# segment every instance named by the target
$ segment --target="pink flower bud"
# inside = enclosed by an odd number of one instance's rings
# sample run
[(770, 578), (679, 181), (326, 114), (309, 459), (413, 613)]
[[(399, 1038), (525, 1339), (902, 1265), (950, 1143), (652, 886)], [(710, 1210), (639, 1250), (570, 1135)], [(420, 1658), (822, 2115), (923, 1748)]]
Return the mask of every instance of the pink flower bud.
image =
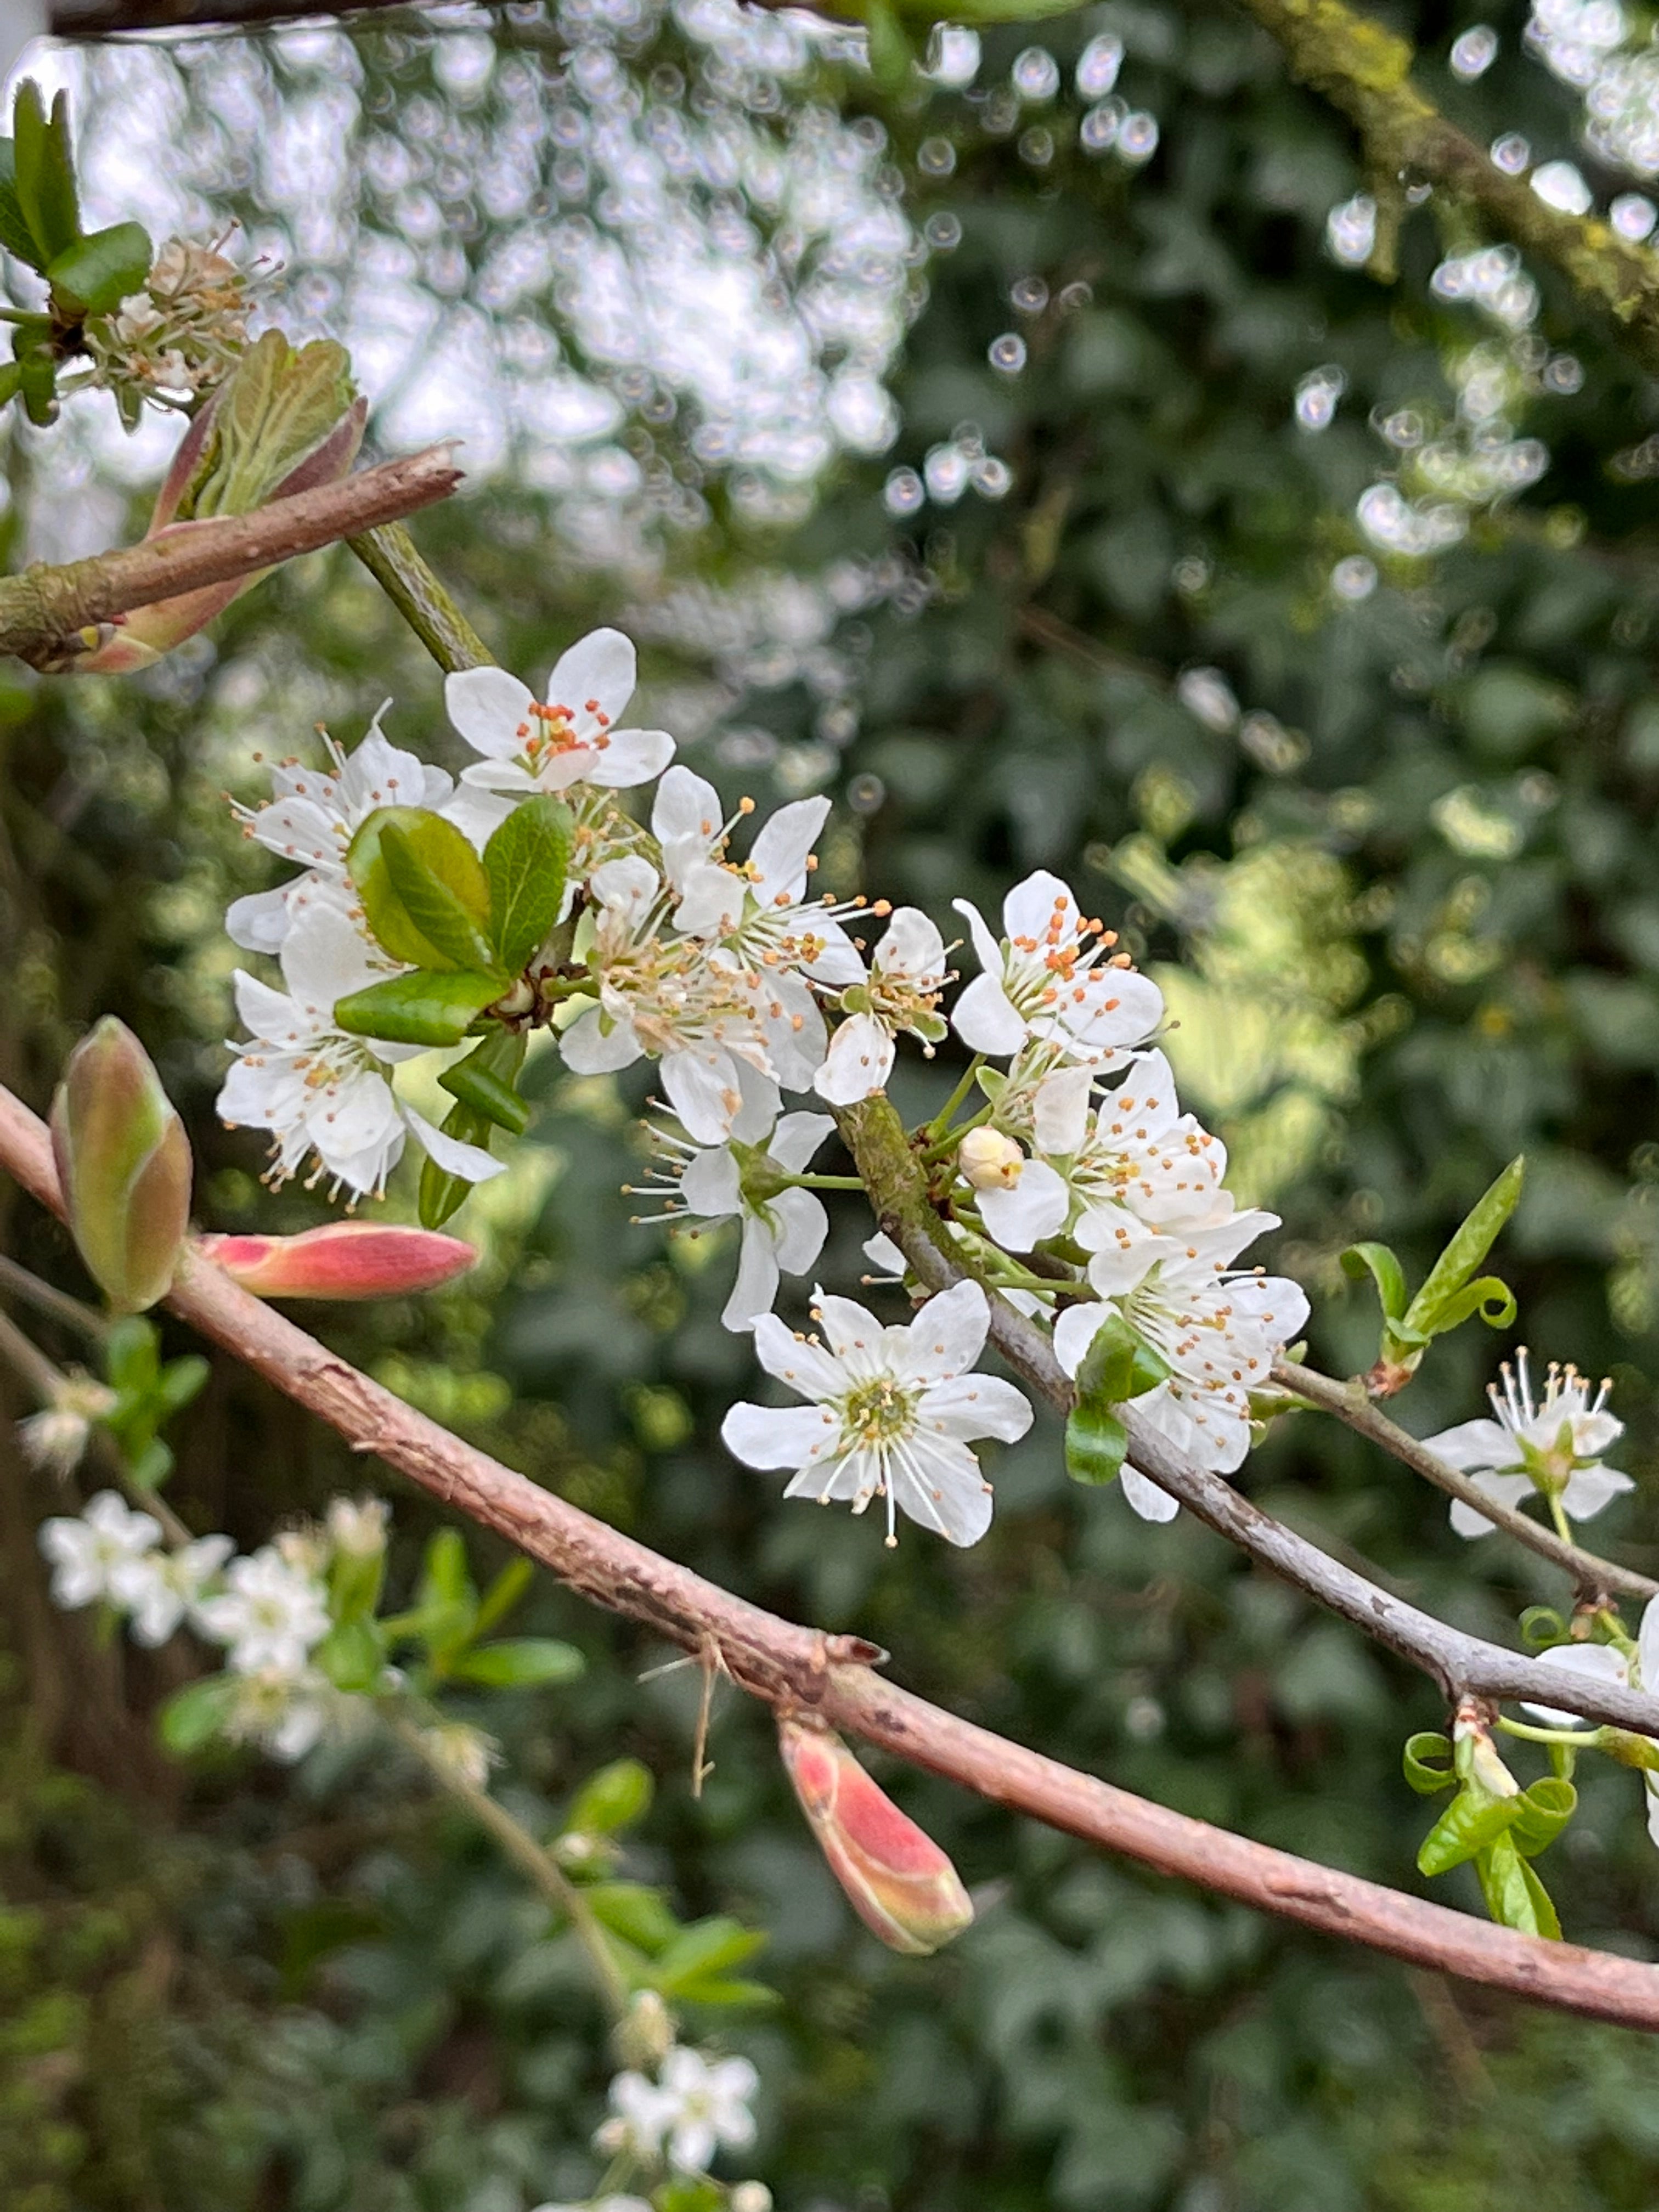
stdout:
[(860, 1918), (890, 1948), (914, 1955), (929, 1954), (961, 1933), (974, 1919), (972, 1904), (948, 1856), (885, 1796), (836, 1735), (781, 1716), (778, 1725), (781, 1756), (800, 1804), (831, 1868)]
[(198, 1249), (246, 1288), (266, 1297), (359, 1301), (431, 1290), (475, 1265), (476, 1249), (459, 1238), (413, 1227), (342, 1220), (294, 1236), (208, 1235), (198, 1239)]
[(187, 1231), (192, 1166), (189, 1139), (144, 1048), (122, 1022), (107, 1016), (73, 1049), (53, 1099), (51, 1119), (53, 1149), (71, 1231), (88, 1271), (117, 1310), (137, 1313), (156, 1303), (170, 1287)]

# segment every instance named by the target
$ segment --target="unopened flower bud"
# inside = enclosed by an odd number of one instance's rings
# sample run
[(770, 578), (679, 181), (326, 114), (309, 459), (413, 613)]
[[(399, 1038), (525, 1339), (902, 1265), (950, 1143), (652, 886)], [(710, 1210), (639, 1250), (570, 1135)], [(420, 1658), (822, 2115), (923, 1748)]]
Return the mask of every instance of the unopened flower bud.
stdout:
[(454, 1277), (476, 1264), (476, 1249), (459, 1238), (414, 1227), (338, 1220), (294, 1236), (206, 1235), (198, 1240), (198, 1249), (246, 1288), (265, 1297), (358, 1300), (425, 1291)]
[(773, 2200), (772, 2193), (765, 2185), (757, 2181), (748, 2181), (738, 2184), (732, 2190), (728, 2201), (729, 2212), (772, 2212)]
[(626, 2014), (616, 2029), (614, 2039), (617, 2054), (625, 2066), (653, 2074), (675, 2043), (675, 2022), (659, 1993), (644, 1990), (635, 1994)]
[(494, 1742), (485, 1733), (462, 1723), (444, 1723), (423, 1731), (423, 1740), (428, 1757), (441, 1770), (473, 1790), (484, 1789), (498, 1754)]
[(88, 1271), (117, 1310), (137, 1313), (155, 1304), (170, 1287), (187, 1231), (192, 1162), (185, 1131), (142, 1045), (123, 1023), (107, 1016), (73, 1049), (54, 1098), (51, 1119), (53, 1148), (72, 1234)]
[(795, 1793), (830, 1866), (861, 1919), (890, 1948), (915, 1955), (931, 1954), (963, 1931), (974, 1919), (972, 1904), (948, 1856), (889, 1799), (836, 1735), (782, 1717), (779, 1723), (780, 1748)]
[(336, 1549), (355, 1559), (375, 1558), (385, 1549), (389, 1512), (386, 1501), (370, 1497), (357, 1500), (337, 1497), (331, 1501), (326, 1516), (327, 1532)]
[(961, 1141), (957, 1157), (961, 1173), (975, 1189), (1012, 1188), (1018, 1185), (1026, 1158), (1017, 1141), (988, 1126), (969, 1130)]
[(92, 1423), (107, 1413), (116, 1403), (115, 1393), (87, 1375), (76, 1373), (65, 1377), (55, 1391), (51, 1404), (17, 1423), (18, 1440), (25, 1459), (34, 1468), (65, 1477), (78, 1465), (90, 1437)]

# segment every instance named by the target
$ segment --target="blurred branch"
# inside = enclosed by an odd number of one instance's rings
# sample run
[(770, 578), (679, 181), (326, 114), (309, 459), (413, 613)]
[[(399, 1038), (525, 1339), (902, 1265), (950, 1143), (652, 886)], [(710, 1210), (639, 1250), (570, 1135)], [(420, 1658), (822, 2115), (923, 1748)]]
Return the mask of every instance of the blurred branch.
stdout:
[[(715, 1648), (732, 1680), (778, 1710), (811, 1713), (990, 1800), (1179, 1878), (1322, 1931), (1565, 2010), (1659, 2030), (1659, 1972), (1636, 1960), (1529, 1938), (1239, 1837), (1139, 1798), (992, 1734), (888, 1683), (872, 1671), (871, 1646), (787, 1623), (655, 1553), (444, 1431), (240, 1288), (210, 1262), (188, 1254), (168, 1302), (175, 1313), (348, 1438), (539, 1561), (575, 1591), (699, 1654)], [(63, 1205), (45, 1125), (0, 1088), (0, 1164), (53, 1212)], [(1573, 1700), (1607, 1703), (1608, 1692), (1575, 1676)], [(1659, 1728), (1659, 1714), (1626, 1692), (1638, 1726)], [(1138, 1437), (1136, 1460), (1163, 1480), (1165, 1471)], [(1559, 1677), (1545, 1676), (1544, 1691), (1559, 1696)]]
[(0, 578), (0, 651), (33, 660), (50, 655), (65, 641), (131, 611), (241, 576), (396, 520), (448, 496), (461, 478), (447, 443), (357, 473), (341, 481), (282, 498), (245, 515), (216, 517), (178, 526), (138, 544), (59, 567), (36, 564), (13, 577)]
[(1559, 211), (1540, 198), (1525, 178), (1500, 171), (1476, 143), (1449, 121), (1413, 83), (1410, 72), (1416, 54), (1408, 41), (1339, 0), (1240, 0), (1248, 11), (1281, 46), (1294, 75), (1346, 115), (1361, 134), (1369, 171), (1392, 179), (1413, 174), (1478, 207), (1510, 240), (1565, 278), (1583, 298), (1608, 314), (1629, 336), (1632, 349), (1650, 369), (1659, 365), (1659, 252), (1621, 237), (1601, 219)]
[(104, 1314), (39, 1278), (10, 1257), (0, 1252), (0, 1295), (9, 1295), (100, 1345), (108, 1334), (109, 1324)]
[(349, 546), (434, 659), (448, 672), (489, 664), (494, 658), (417, 551), (406, 529), (396, 522), (348, 539)]
[(1380, 1412), (1367, 1396), (1362, 1382), (1345, 1382), (1293, 1364), (1280, 1363), (1271, 1372), (1274, 1384), (1338, 1419), (1449, 1495), (1480, 1512), (1485, 1519), (1571, 1576), (1578, 1592), (1589, 1600), (1619, 1593), (1647, 1600), (1659, 1595), (1659, 1582), (1563, 1540), (1554, 1532), (1492, 1498)]
[(52, 34), (64, 39), (99, 39), (125, 33), (177, 31), (180, 33), (216, 28), (257, 27), (273, 23), (361, 12), (411, 12), (405, 0), (337, 0), (331, 6), (304, 5), (304, 0), (52, 0), (47, 11)]
[[(1560, 1704), (1564, 1677), (1546, 1661), (1513, 1653), (1467, 1634), (1405, 1602), (1257, 1509), (1220, 1475), (1182, 1459), (1132, 1401), (1116, 1409), (1128, 1432), (1130, 1462), (1206, 1524), (1256, 1562), (1428, 1674), (1452, 1705), (1466, 1697)], [(860, 1170), (882, 1225), (925, 1285), (937, 1291), (974, 1273), (929, 1204), (924, 1176), (891, 1103), (879, 1095), (836, 1115), (842, 1133)], [(1056, 1364), (1047, 1333), (1000, 1297), (993, 1283), (983, 1281), (991, 1308), (990, 1339), (1024, 1380), (1063, 1414), (1073, 1403), (1073, 1384)], [(1659, 1698), (1615, 1686), (1609, 1699), (1596, 1685), (1588, 1706), (1575, 1686), (1571, 1702), (1599, 1722), (1659, 1737)]]

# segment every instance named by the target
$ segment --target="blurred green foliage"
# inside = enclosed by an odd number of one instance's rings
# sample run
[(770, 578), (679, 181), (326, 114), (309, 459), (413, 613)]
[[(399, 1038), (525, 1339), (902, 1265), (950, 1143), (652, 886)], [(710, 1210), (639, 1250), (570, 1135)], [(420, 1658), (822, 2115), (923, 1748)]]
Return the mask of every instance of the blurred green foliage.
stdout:
[[(1547, 441), (1549, 474), (1518, 501), (1478, 513), (1464, 544), (1413, 564), (1364, 546), (1354, 502), (1391, 465), (1376, 411), (1449, 410), (1449, 364), (1492, 337), (1478, 309), (1436, 300), (1441, 251), (1479, 241), (1431, 204), (1408, 221), (1401, 278), (1385, 289), (1324, 257), (1326, 214), (1361, 182), (1343, 130), (1291, 85), (1273, 48), (1222, 5), (1125, 0), (1042, 27), (1067, 73), (1086, 39), (1114, 30), (1128, 49), (1119, 87), (1162, 137), (1139, 167), (1079, 145), (1070, 88), (1022, 111), (1007, 82), (1030, 33), (989, 36), (975, 85), (881, 92), (835, 60), (772, 73), (725, 59), (707, 18), (572, 13), (584, 65), (666, 143), (662, 110), (799, 147), (815, 115), (882, 155), (873, 189), (922, 241), (871, 273), (909, 288), (890, 451), (826, 467), (815, 493), (711, 448), (706, 404), (599, 343), (556, 281), (532, 276), (501, 306), (497, 257), (552, 208), (625, 228), (615, 180), (556, 168), (571, 134), (510, 135), (513, 117), (582, 112), (557, 37), (534, 8), (477, 27), (356, 29), (99, 57), (83, 87), (89, 143), (164, 81), (205, 217), (235, 216), (288, 263), (288, 300), (326, 322), (342, 276), (401, 235), (453, 343), (465, 311), (530, 330), (615, 396), (605, 450), (634, 466), (538, 490), (532, 470), (486, 466), (474, 495), (422, 520), (418, 534), (501, 659), (528, 676), (596, 617), (641, 639), (647, 691), (732, 798), (835, 797), (824, 881), (929, 908), (1042, 864), (1066, 871), (1154, 969), (1181, 1023), (1171, 1048), (1190, 1102), (1232, 1146), (1240, 1189), (1285, 1218), (1278, 1258), (1309, 1285), (1317, 1354), (1339, 1370), (1374, 1349), (1369, 1294), (1345, 1282), (1342, 1247), (1386, 1237), (1420, 1274), (1449, 1229), (1516, 1152), (1528, 1158), (1527, 1194), (1499, 1256), (1527, 1341), (1613, 1378), (1638, 1480), (1594, 1533), (1659, 1561), (1652, 1502), (1659, 1358), (1659, 711), (1650, 696), (1659, 580), (1634, 448), (1655, 394), (1553, 284), (1537, 327), (1584, 375), (1516, 404), (1515, 427)], [(658, 1776), (627, 1869), (770, 1930), (773, 2012), (721, 2024), (761, 2065), (755, 2165), (786, 2212), (1643, 2212), (1659, 2197), (1659, 2051), (1344, 1952), (1105, 1861), (914, 1773), (884, 1777), (978, 1887), (979, 1925), (932, 1962), (890, 1959), (852, 1923), (788, 1800), (763, 1714), (718, 1698), (708, 1786), (689, 1789), (696, 1673), (639, 1680), (665, 1655), (546, 1588), (526, 1608), (526, 1630), (580, 1643), (591, 1661), (571, 1688), (478, 1694), (477, 1717), (505, 1743), (503, 1789), (533, 1824), (597, 1765), (633, 1756)], [(8, 1624), (22, 1666), (9, 1692), (0, 1790), (0, 2193), (18, 2212), (516, 2212), (592, 2179), (605, 2066), (579, 1965), (490, 1850), (410, 1778), (361, 1757), (319, 1758), (292, 1778), (233, 1763), (186, 1780), (148, 1752), (149, 1710), (172, 1684), (160, 1661), (118, 1667), (41, 1599), (28, 1515), (59, 1510), (42, 1478), (0, 1511)], [(561, 1078), (533, 1056), (533, 1123), (512, 1175), (457, 1224), (485, 1248), (477, 1273), (422, 1304), (328, 1317), (325, 1333), (410, 1399), (606, 1519), (778, 1610), (890, 1646), (908, 1684), (1133, 1790), (1407, 1888), (1422, 1809), (1399, 1778), (1408, 1730), (1438, 1725), (1434, 1693), (1186, 1522), (1156, 1529), (1067, 1483), (1053, 1423), (994, 1466), (992, 1536), (966, 1555), (783, 1508), (714, 1440), (748, 1381), (743, 1341), (720, 1329), (733, 1250), (629, 1224), (644, 1085)], [(69, 1044), (115, 1012), (145, 1038), (198, 1151), (208, 1226), (297, 1229), (320, 1217), (303, 1190), (272, 1200), (252, 1140), (214, 1122), (234, 954), (218, 930), (226, 898), (271, 879), (222, 805), (258, 787), (251, 756), (354, 740), (382, 697), (392, 735), (447, 757), (435, 675), (343, 555), (295, 564), (148, 677), (0, 685), (0, 939), (9, 950), (0, 1061), (41, 1103)], [(1560, 1600), (1549, 1574), (1497, 1538), (1462, 1545), (1437, 1500), (1347, 1435), (1304, 1423), (1278, 1437), (1245, 1479), (1276, 1512), (1378, 1565), (1449, 1618), (1511, 1635), (1519, 1603)], [(363, 1482), (333, 1439), (220, 1363), (178, 1425), (174, 1498), (194, 1523), (258, 1541), (275, 1521)], [(1588, 1775), (1551, 1880), (1568, 1934), (1645, 1955), (1659, 1950), (1659, 1865), (1618, 1773)], [(1476, 87), (1440, 66), (1461, 16), (1424, 8), (1425, 78), (1481, 137), (1565, 147), (1567, 96), (1516, 52)], [(791, 257), (785, 210), (718, 166), (687, 171), (686, 199), (805, 313), (823, 270)], [(49, 440), (14, 434), (1, 521), (14, 562), (57, 541), (66, 457), (99, 450), (72, 418)], [(295, 222), (246, 134), (348, 106), (327, 221)], [(1493, 1341), (1477, 1328), (1439, 1346), (1402, 1405), (1420, 1432), (1477, 1412)], [(5, 1245), (57, 1279), (76, 1281), (67, 1247), (14, 1198)], [(1340, 366), (1347, 392), (1328, 429), (1297, 427), (1292, 395), (1310, 370)], [(838, 1210), (824, 1279), (857, 1281), (867, 1222)], [(406, 1577), (434, 1516), (399, 1497)], [(1012, 488), (943, 495), (987, 454)], [(1372, 558), (1369, 596), (1333, 590), (1338, 562)], [(882, 496), (890, 471), (914, 469), (943, 494)], [(1242, 720), (1180, 672), (1218, 671)], [(943, 1096), (950, 1053), (901, 1102)], [(1024, 366), (1005, 374), (988, 349), (1018, 333)]]

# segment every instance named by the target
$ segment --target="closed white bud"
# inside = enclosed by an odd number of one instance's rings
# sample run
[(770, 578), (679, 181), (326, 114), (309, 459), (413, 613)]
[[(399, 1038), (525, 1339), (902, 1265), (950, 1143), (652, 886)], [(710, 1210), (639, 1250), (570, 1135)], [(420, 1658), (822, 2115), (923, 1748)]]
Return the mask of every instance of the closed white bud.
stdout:
[(977, 1190), (1011, 1189), (1018, 1185), (1026, 1158), (1017, 1141), (988, 1126), (968, 1131), (957, 1150), (960, 1171), (969, 1184)]
[(617, 2027), (615, 2039), (619, 2056), (631, 2067), (654, 2073), (675, 2043), (675, 2021), (659, 1992), (643, 1990), (634, 1996), (626, 2015)]
[(460, 1723), (447, 1723), (424, 1731), (424, 1741), (428, 1755), (438, 1765), (465, 1785), (478, 1790), (485, 1787), (497, 1753), (492, 1740), (481, 1731)]
[(770, 2191), (765, 2185), (757, 2181), (747, 2181), (738, 2185), (732, 2190), (729, 2200), (729, 2212), (771, 2212), (773, 2199)]
[(327, 1531), (337, 1550), (353, 1558), (374, 1558), (385, 1548), (389, 1510), (385, 1501), (372, 1498), (354, 1500), (338, 1496), (331, 1501), (327, 1513)]

